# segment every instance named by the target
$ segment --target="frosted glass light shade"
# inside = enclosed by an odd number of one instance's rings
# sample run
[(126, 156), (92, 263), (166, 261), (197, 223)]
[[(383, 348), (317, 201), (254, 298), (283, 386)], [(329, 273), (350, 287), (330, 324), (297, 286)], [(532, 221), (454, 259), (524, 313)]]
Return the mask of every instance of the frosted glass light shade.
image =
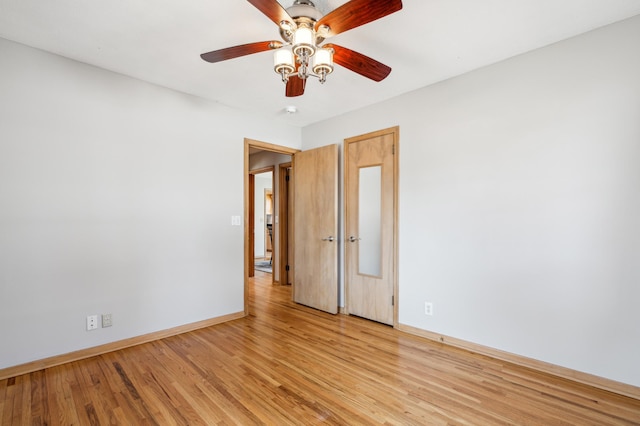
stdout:
[(295, 69), (293, 54), (290, 49), (284, 48), (280, 48), (274, 51), (274, 69), (276, 73), (280, 74), (284, 71), (287, 73), (292, 73)]
[(314, 73), (319, 74), (323, 73), (330, 74), (333, 70), (333, 49), (320, 48), (322, 49), (317, 49), (312, 61), (312, 68)]
[(313, 30), (309, 28), (305, 27), (301, 27), (296, 29), (293, 35), (293, 51), (296, 55), (301, 56), (305, 55), (310, 56), (315, 52), (315, 35)]

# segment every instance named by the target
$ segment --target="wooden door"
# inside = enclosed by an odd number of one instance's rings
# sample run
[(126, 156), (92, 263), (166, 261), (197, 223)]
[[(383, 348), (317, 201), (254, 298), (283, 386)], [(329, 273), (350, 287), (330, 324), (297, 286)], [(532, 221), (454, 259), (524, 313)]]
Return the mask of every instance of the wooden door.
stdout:
[(255, 271), (254, 257), (255, 247), (255, 240), (254, 236), (255, 228), (255, 175), (250, 173), (248, 175), (248, 189), (249, 193), (248, 202), (248, 214), (246, 215), (247, 219), (248, 232), (249, 236), (247, 249), (250, 254), (250, 260), (248, 263), (248, 277), (255, 277)]
[(397, 159), (396, 152), (398, 128), (393, 128), (345, 140), (345, 285), (347, 296), (347, 308), (349, 313), (386, 324), (393, 325), (395, 321), (396, 265), (397, 261), (396, 246), (396, 207)]
[(337, 208), (338, 194), (338, 145), (330, 145), (294, 154), (292, 163), (293, 173), (293, 200), (295, 207), (293, 214), (294, 243), (293, 258), (294, 265), (293, 280), (293, 293), (295, 302), (334, 314), (338, 312), (338, 288), (337, 271), (338, 249), (338, 212)]
[(290, 250), (293, 246), (292, 235), (293, 237), (293, 222), (290, 218), (293, 212), (292, 199), (290, 195), (291, 167), (291, 163), (279, 164), (279, 194), (278, 198), (279, 208), (279, 220), (277, 229), (279, 233), (279, 254), (278, 258), (279, 278), (280, 285), (290, 285), (292, 282), (290, 278), (293, 273), (293, 263), (289, 256)]

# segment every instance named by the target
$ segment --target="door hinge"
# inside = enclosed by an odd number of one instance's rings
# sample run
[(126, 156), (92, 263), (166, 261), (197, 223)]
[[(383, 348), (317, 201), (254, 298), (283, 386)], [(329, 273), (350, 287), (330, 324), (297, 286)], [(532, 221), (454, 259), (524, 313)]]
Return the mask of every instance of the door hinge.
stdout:
[(286, 179), (285, 179), (288, 183), (290, 180), (290, 176), (288, 175), (286, 175)]
[(392, 294), (391, 301), (391, 305), (394, 306), (394, 297)]
[(395, 145), (392, 145), (392, 155), (395, 155)]
[(288, 265), (286, 265), (285, 268), (286, 271), (290, 271), (290, 266)]

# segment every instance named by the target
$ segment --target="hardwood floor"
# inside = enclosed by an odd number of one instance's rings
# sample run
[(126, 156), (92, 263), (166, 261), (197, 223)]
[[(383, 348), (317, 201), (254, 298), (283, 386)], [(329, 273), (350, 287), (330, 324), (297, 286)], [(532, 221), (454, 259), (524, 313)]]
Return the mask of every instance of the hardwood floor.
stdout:
[(256, 272), (255, 285), (251, 293), (251, 315), (246, 318), (88, 359), (0, 381), (0, 419), (3, 425), (108, 425), (265, 424), (288, 425), (313, 424), (482, 425), (640, 425), (640, 401), (616, 395), (424, 340), (379, 324), (352, 317), (328, 315), (290, 302), (290, 286), (272, 286), (270, 274)]

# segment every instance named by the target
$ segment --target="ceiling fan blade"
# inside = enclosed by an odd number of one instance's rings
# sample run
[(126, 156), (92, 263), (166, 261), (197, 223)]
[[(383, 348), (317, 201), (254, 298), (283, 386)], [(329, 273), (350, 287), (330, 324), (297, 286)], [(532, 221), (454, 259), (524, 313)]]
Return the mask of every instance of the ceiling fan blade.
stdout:
[(303, 95), (304, 93), (306, 83), (306, 79), (302, 79), (295, 75), (290, 76), (286, 86), (286, 97), (295, 97)]
[(204, 53), (200, 55), (202, 59), (208, 62), (214, 63), (247, 55), (278, 48), (282, 46), (282, 43), (277, 41), (264, 41), (262, 42), (257, 42), (231, 47)]
[(259, 10), (277, 25), (280, 26), (281, 22), (284, 21), (291, 23), (295, 22), (294, 21), (282, 6), (275, 0), (248, 0), (251, 4)]
[(324, 48), (332, 48), (334, 52), (333, 58), (334, 62), (352, 71), (377, 82), (381, 81), (389, 75), (392, 69), (386, 65), (379, 62), (367, 56), (344, 47), (333, 44), (327, 44), (321, 47)]
[(334, 36), (338, 34), (376, 20), (386, 16), (402, 9), (402, 0), (351, 0), (323, 17), (316, 23), (315, 29), (317, 30), (324, 25), (330, 28), (327, 36)]

